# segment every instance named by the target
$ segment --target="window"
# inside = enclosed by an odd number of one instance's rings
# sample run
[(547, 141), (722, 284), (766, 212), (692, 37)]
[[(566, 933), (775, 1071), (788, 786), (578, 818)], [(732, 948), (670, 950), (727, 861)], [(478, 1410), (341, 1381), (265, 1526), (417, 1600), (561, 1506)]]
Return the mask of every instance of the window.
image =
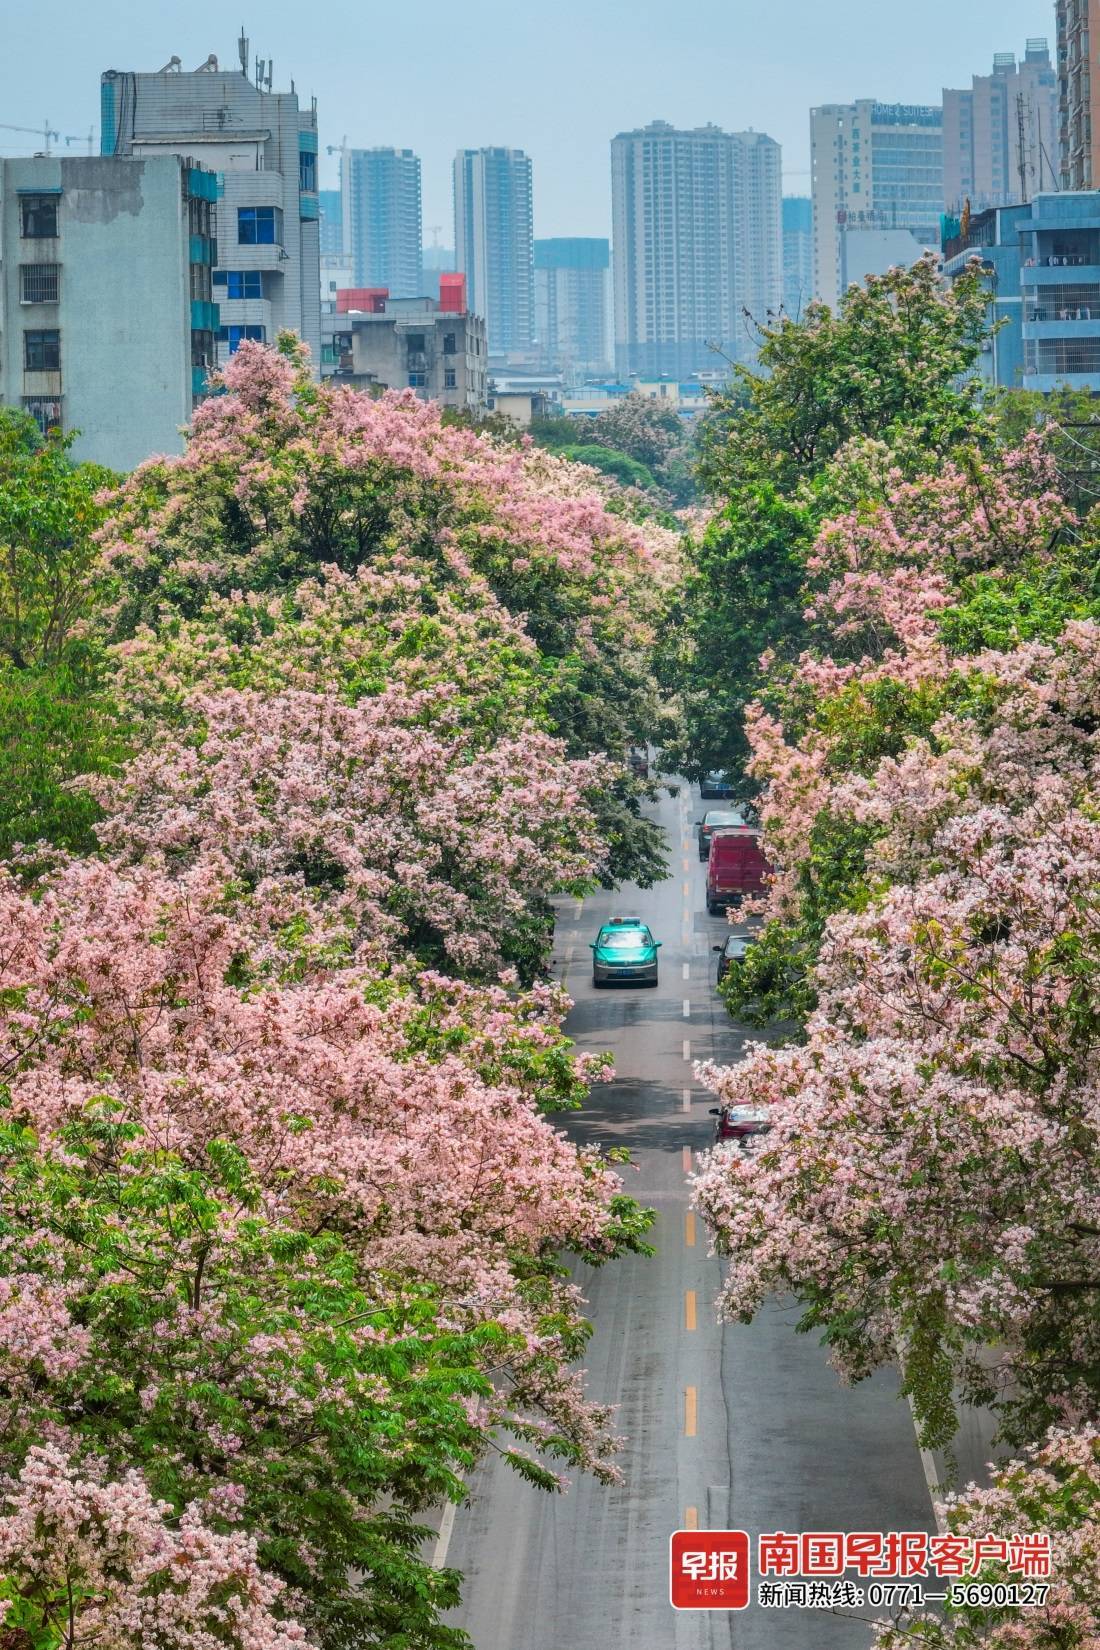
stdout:
[(188, 199), (188, 222), (190, 234), (212, 239), (214, 231), (214, 213), (212, 203), (207, 200), (191, 195)]
[(21, 227), (21, 237), (28, 239), (56, 238), (58, 233), (58, 197), (54, 195), (25, 195), (20, 197)]
[(191, 263), (190, 268), (190, 296), (192, 301), (203, 302), (210, 302), (212, 298), (212, 283), (209, 265), (201, 263)]
[(21, 265), (21, 302), (29, 304), (34, 303), (56, 303), (59, 299), (59, 284), (60, 266), (56, 264)]
[(301, 193), (314, 193), (317, 189), (317, 157), (315, 153), (302, 151), (299, 155), (299, 187)]
[(416, 388), (427, 388), (427, 374), (424, 372), (410, 372), (408, 376), (408, 381), (409, 387)]
[(426, 342), (424, 334), (409, 334), (407, 337), (407, 350), (410, 355), (424, 352)]
[(246, 341), (266, 342), (266, 328), (261, 325), (230, 324), (219, 328), (219, 341), (229, 344), (229, 354), (236, 352), (241, 342)]
[(456, 334), (452, 332), (444, 334), (443, 341), (443, 353), (446, 355), (454, 355), (457, 351), (457, 347)]
[(216, 271), (213, 278), (214, 285), (226, 287), (226, 299), (262, 299), (264, 295), (262, 273), (257, 271)]
[(444, 388), (452, 390), (456, 388), (456, 370), (453, 368), (446, 368), (444, 372)]
[(24, 363), (26, 371), (60, 371), (60, 331), (55, 329), (49, 330), (29, 330), (24, 333)]
[(60, 400), (41, 397), (24, 397), (22, 401), (23, 408), (33, 417), (43, 435), (49, 434), (50, 429), (61, 428), (61, 404)]
[(257, 206), (238, 208), (238, 243), (248, 245), (270, 245), (279, 244), (281, 240), (281, 210), (272, 206)]

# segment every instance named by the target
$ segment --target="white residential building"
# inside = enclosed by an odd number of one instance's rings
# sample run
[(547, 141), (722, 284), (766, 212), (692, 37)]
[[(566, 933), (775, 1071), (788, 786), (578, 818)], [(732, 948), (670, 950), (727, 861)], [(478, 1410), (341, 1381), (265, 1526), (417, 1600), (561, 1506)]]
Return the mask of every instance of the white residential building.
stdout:
[(212, 298), (214, 175), (170, 154), (141, 158), (42, 156), (0, 161), (0, 403), (29, 411), (41, 428), (78, 432), (74, 456), (126, 471), (155, 453), (180, 453), (195, 401), (203, 395), (214, 358), (218, 309)]
[(939, 246), (939, 219), (944, 207), (943, 110), (936, 106), (882, 104), (868, 98), (849, 105), (831, 104), (810, 111), (815, 296), (835, 308), (845, 289), (845, 231), (910, 231), (915, 245)]
[(681, 131), (660, 120), (642, 128), (616, 136), (612, 142), (613, 269), (616, 369), (619, 374), (684, 379), (722, 365), (720, 353), (747, 363), (756, 358), (757, 326), (779, 312), (783, 292), (781, 147), (764, 133), (728, 133), (713, 125)]
[(220, 355), (224, 361), (245, 338), (271, 342), (282, 329), (298, 333), (310, 347), (315, 367), (320, 355), (320, 273), (316, 106), (302, 110), (295, 92), (272, 93), (268, 79), (247, 77), (248, 41), (241, 38), (241, 69), (223, 71), (212, 56), (201, 69), (184, 73), (177, 59), (157, 73), (108, 70), (101, 78), (101, 148), (103, 155), (147, 157), (169, 154), (191, 157), (217, 175), (217, 263), (214, 274), (214, 296), (221, 310)]

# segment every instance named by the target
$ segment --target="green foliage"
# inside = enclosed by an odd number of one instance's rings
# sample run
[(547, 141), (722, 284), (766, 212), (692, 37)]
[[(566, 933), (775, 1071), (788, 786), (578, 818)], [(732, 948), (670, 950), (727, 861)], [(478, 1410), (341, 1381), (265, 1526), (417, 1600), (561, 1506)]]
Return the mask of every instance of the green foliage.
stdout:
[(766, 925), (754, 945), (748, 948), (741, 963), (727, 970), (719, 989), (731, 1017), (742, 1023), (762, 1028), (777, 1020), (803, 1022), (816, 1005), (816, 995), (808, 979), (815, 953), (800, 930), (772, 922)]
[(653, 491), (657, 490), (658, 484), (653, 472), (646, 466), (627, 454), (599, 444), (565, 445), (556, 449), (561, 456), (571, 461), (587, 465), (610, 477), (624, 486)]
[(353, 1255), (333, 1233), (310, 1234), (269, 1222), (241, 1153), (228, 1141), (213, 1144), (201, 1169), (160, 1150), (104, 1103), (64, 1130), (64, 1156), (40, 1156), (33, 1136), (10, 1121), (0, 1126), (0, 1161), (9, 1193), (0, 1216), (0, 1271), (8, 1270), (7, 1249), (65, 1279), (70, 1311), (88, 1335), (92, 1355), (37, 1385), (21, 1421), (30, 1444), (46, 1429), (73, 1429), (112, 1473), (139, 1466), (152, 1492), (178, 1510), (231, 1484), (243, 1491), (249, 1530), (258, 1537), (261, 1563), (293, 1587), (309, 1634), (330, 1650), (365, 1642), (409, 1650), (457, 1650), (468, 1641), (437, 1618), (458, 1601), (458, 1575), (430, 1568), (418, 1515), (438, 1500), (457, 1500), (478, 1448), (478, 1430), (464, 1406), (490, 1391), (481, 1367), (509, 1344), (506, 1334), (491, 1324), (467, 1334), (441, 1326), (431, 1290), (401, 1288), (380, 1299), (362, 1293)]
[(30, 845), (41, 842), (72, 852), (90, 852), (95, 847), (93, 828), (100, 810), (88, 792), (75, 783), (81, 775), (110, 771), (126, 754), (125, 730), (111, 699), (101, 660), (89, 648), (72, 645), (58, 661), (26, 669), (0, 663), (0, 857), (9, 858), (16, 844)]
[(744, 726), (745, 707), (758, 696), (766, 679), (759, 660), (768, 652), (784, 658), (797, 657), (805, 635), (801, 596), (810, 523), (805, 506), (781, 496), (771, 484), (764, 482), (747, 488), (715, 516), (693, 553), (670, 625), (665, 630), (660, 656), (663, 675), (670, 692), (679, 694), (683, 712), (683, 736), (668, 743), (665, 764), (694, 778), (718, 768), (743, 776), (749, 753)]
[[(828, 771), (871, 775), (884, 757), (900, 755), (910, 738), (927, 735), (950, 701), (950, 684), (931, 684), (924, 681), (915, 687), (889, 676), (879, 680), (854, 682), (815, 708), (814, 723), (829, 740)], [(796, 735), (800, 728), (796, 717), (791, 719), (790, 732)]]
[(99, 555), (92, 536), (105, 517), (105, 510), (95, 499), (117, 479), (103, 467), (72, 463), (68, 453), (75, 437), (52, 434), (43, 440), (29, 414), (0, 407), (0, 653), (18, 668), (57, 663), (76, 623), (89, 606)]
[(681, 506), (693, 502), (697, 496), (694, 475), (694, 436), (674, 408), (658, 398), (634, 392), (611, 404), (595, 418), (552, 417), (533, 420), (529, 432), (535, 443), (576, 462), (588, 464), (625, 486), (637, 488)]
[(803, 321), (763, 329), (758, 371), (737, 368), (730, 389), (716, 395), (703, 431), (702, 480), (720, 502), (720, 510), (693, 553), (684, 586), (675, 645), (665, 648), (666, 685), (683, 697), (684, 733), (669, 755), (691, 777), (719, 767), (741, 775), (748, 757), (743, 711), (763, 689), (760, 655), (791, 663), (809, 642), (805, 605), (806, 558), (820, 522), (841, 503), (836, 489), (855, 486), (857, 478), (833, 462), (856, 436), (885, 441), (906, 470), (935, 465), (940, 457), (987, 427), (970, 387), (957, 382), (976, 358), (985, 329), (986, 298), (978, 275), (966, 276), (943, 294), (931, 259), (908, 270), (894, 270), (847, 292), (836, 315), (823, 306), (811, 304)]
[(1028, 570), (1022, 577), (1009, 581), (982, 573), (964, 581), (959, 600), (942, 614), (941, 627), (945, 642), (954, 653), (975, 654), (987, 648), (1008, 650), (1031, 640), (1053, 642), (1071, 619), (1100, 618), (1100, 569), (1091, 555), (1069, 551), (1050, 564)]
[(974, 436), (977, 384), (960, 381), (974, 363), (987, 330), (987, 294), (979, 272), (966, 273), (944, 293), (933, 257), (925, 257), (910, 270), (894, 269), (847, 290), (835, 315), (826, 305), (811, 304), (801, 324), (786, 320), (761, 330), (759, 370), (735, 368), (733, 390), (715, 396), (702, 474), (711, 492), (736, 495), (746, 483), (766, 476), (785, 494), (817, 474), (854, 436), (872, 436), (892, 443), (899, 438), (930, 461)]

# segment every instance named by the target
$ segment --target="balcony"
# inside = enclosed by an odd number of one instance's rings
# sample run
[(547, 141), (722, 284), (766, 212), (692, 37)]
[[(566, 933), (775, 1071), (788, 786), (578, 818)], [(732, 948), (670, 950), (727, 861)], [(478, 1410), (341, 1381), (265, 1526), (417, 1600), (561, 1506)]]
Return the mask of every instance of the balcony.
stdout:
[(1046, 394), (1053, 393), (1065, 388), (1075, 389), (1092, 393), (1100, 393), (1100, 371), (1075, 373), (1067, 372), (1053, 374), (1032, 372), (1025, 368), (1021, 381), (1021, 388)]
[(1045, 264), (1025, 264), (1021, 270), (1021, 282), (1025, 289), (1032, 287), (1056, 287), (1066, 285), (1068, 281), (1085, 284), (1100, 283), (1100, 250), (1095, 263), (1086, 262), (1066, 266), (1060, 265), (1052, 267)]

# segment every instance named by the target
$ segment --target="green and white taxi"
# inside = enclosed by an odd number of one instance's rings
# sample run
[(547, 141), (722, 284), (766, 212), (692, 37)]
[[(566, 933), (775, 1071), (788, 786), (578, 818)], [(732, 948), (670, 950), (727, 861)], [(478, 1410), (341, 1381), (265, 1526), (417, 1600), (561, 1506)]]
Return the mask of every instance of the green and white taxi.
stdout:
[(661, 942), (655, 941), (648, 925), (638, 919), (617, 917), (601, 927), (596, 939), (591, 945), (593, 956), (593, 985), (597, 987), (617, 983), (636, 983), (656, 986), (658, 982), (658, 951)]

